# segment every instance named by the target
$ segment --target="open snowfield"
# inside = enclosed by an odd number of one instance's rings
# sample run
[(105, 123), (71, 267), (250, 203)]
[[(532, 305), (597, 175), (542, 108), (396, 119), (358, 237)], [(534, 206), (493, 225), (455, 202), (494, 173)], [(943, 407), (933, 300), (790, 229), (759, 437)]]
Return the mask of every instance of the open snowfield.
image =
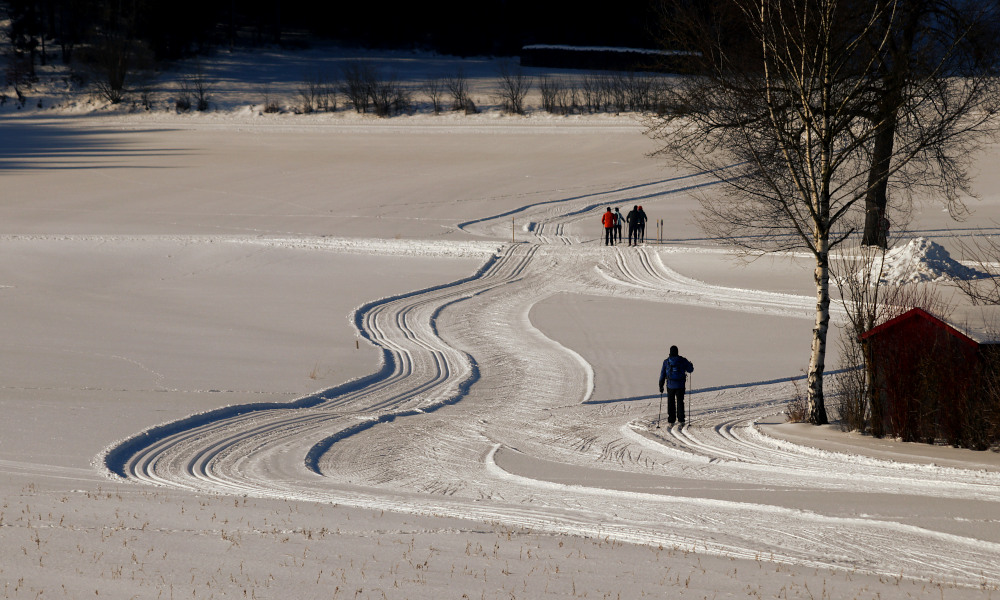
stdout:
[[(845, 435), (835, 428), (785, 424), (782, 413), (807, 365), (814, 306), (810, 259), (799, 254), (739, 264), (692, 223), (693, 195), (708, 179), (668, 170), (647, 155), (655, 148), (633, 116), (505, 117), (488, 108), (493, 61), (462, 60), (482, 115), (404, 116), (381, 120), (347, 113), (262, 115), (255, 106), (262, 81), (290, 98), (305, 66), (335, 67), (348, 54), (225, 54), (202, 65), (218, 82), (215, 111), (204, 114), (93, 109), (86, 99), (45, 96), (42, 109), (0, 107), (0, 597), (5, 598), (1000, 598), (1000, 455)], [(955, 252), (955, 238), (1000, 221), (1000, 152), (983, 156), (972, 218), (957, 224), (932, 203), (916, 210), (912, 233)], [(672, 343), (694, 363), (688, 427), (657, 426), (659, 366)], [(661, 243), (651, 222), (642, 247), (602, 246), (599, 214), (606, 208), (638, 205), (667, 226)], [(412, 82), (456, 69), (458, 59), (388, 54), (374, 57)], [(837, 331), (831, 330), (827, 366), (837, 369)]]

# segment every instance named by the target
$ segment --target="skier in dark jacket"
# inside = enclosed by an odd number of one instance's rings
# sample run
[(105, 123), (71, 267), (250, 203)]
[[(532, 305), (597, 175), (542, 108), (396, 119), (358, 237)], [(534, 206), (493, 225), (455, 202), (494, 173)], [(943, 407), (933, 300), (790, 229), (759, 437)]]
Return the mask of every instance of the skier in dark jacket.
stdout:
[(694, 369), (693, 364), (687, 359), (679, 354), (677, 346), (671, 346), (668, 358), (663, 362), (659, 380), (659, 390), (662, 395), (665, 382), (668, 395), (668, 423), (673, 424), (675, 420), (683, 424), (685, 420), (684, 398), (685, 392), (685, 385), (688, 373), (692, 373)]
[(647, 220), (647, 216), (642, 207), (643, 206), (638, 206), (637, 209), (638, 213), (637, 218), (637, 239), (638, 243), (644, 243), (644, 239), (645, 227)]
[(626, 220), (628, 224), (629, 246), (636, 245), (638, 238), (638, 223), (639, 217), (638, 208), (637, 204), (627, 215)]

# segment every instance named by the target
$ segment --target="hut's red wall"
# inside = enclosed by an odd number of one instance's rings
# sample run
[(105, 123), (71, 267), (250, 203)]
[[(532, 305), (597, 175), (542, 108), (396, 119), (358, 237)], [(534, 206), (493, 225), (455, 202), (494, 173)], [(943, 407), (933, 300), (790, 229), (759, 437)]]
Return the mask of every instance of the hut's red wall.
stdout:
[(967, 418), (967, 399), (976, 378), (977, 361), (976, 347), (950, 333), (942, 327), (924, 319), (910, 319), (880, 332), (869, 340), (877, 384), (882, 390), (884, 405), (879, 408), (886, 432), (908, 441), (924, 441), (931, 442), (940, 437), (951, 440)]

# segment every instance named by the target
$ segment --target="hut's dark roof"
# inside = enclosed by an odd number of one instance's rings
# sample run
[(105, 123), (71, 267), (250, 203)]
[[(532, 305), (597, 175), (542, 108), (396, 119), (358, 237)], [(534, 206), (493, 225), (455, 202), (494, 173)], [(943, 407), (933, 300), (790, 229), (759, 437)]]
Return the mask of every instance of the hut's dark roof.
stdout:
[(887, 330), (900, 326), (914, 320), (924, 320), (964, 341), (977, 345), (1000, 344), (1000, 306), (965, 306), (952, 310), (947, 318), (938, 317), (921, 308), (915, 308), (864, 333), (860, 338), (865, 339), (879, 335)]

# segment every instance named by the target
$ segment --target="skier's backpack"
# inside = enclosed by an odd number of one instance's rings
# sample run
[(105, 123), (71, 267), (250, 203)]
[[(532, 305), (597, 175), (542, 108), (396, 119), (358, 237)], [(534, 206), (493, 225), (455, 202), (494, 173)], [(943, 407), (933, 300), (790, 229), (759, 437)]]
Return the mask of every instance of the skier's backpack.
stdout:
[(670, 360), (668, 366), (668, 378), (673, 381), (684, 380), (684, 370), (680, 360)]

